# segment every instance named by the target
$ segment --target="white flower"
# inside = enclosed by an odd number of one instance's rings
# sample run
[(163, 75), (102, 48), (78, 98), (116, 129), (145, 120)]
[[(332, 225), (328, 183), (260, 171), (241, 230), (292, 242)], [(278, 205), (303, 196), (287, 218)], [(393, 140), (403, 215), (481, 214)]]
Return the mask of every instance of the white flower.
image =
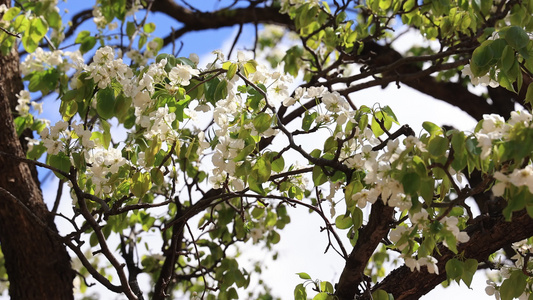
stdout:
[(378, 190), (374, 189), (369, 190), (365, 189), (364, 189), (351, 196), (352, 197), (352, 201), (356, 201), (357, 202), (357, 206), (361, 208), (365, 208), (367, 203), (367, 202), (373, 204), (377, 199), (380, 193)]
[(322, 97), (322, 101), (325, 105), (327, 110), (333, 112), (337, 112), (337, 113), (343, 110), (347, 110), (349, 108), (348, 104), (345, 99), (344, 100), (338, 92), (325, 92)]
[(509, 182), (518, 187), (523, 186), (527, 186), (532, 194), (533, 192), (533, 165), (529, 165), (522, 169), (516, 169), (508, 176)]
[(243, 180), (239, 178), (235, 178), (231, 180), (231, 184), (233, 188), (233, 190), (237, 192), (241, 191), (245, 189), (245, 184)]
[(217, 60), (223, 61), (225, 59), (224, 55), (221, 50), (216, 50), (211, 53), (215, 54), (217, 56)]
[(423, 257), (419, 259), (419, 261), (420, 265), (424, 265), (426, 266), (429, 273), (439, 274), (439, 272), (437, 264), (438, 261), (433, 257), (431, 256), (426, 256), (428, 257)]
[(200, 72), (199, 70), (195, 69), (188, 65), (176, 65), (176, 66), (172, 68), (169, 74), (169, 79), (171, 80), (171, 84), (178, 84), (183, 86), (187, 86), (190, 84), (190, 80), (193, 76), (197, 76), (201, 73)]
[(500, 300), (500, 296), (499, 292), (496, 288), (496, 284), (493, 282), (489, 280), (487, 280), (487, 283), (488, 285), (485, 289), (486, 294), (490, 296), (494, 295), (497, 300)]
[(189, 59), (196, 65), (198, 65), (199, 61), (199, 56), (197, 54), (193, 53), (192, 53), (189, 55)]
[(531, 114), (529, 112), (525, 111), (512, 111), (510, 117), (508, 121), (508, 124), (512, 126), (518, 123), (523, 123), (527, 124), (531, 122), (533, 118)]
[(57, 155), (59, 152), (64, 151), (64, 144), (60, 141), (58, 140), (47, 139), (43, 140), (43, 146), (47, 149), (47, 153), (51, 155)]
[(477, 85), (480, 84), (484, 86), (497, 87), (499, 86), (499, 82), (492, 80), (488, 74), (484, 76), (480, 77), (475, 77), (472, 72), (470, 66), (471, 65), (465, 65), (461, 73), (465, 76), (469, 76), (473, 85)]
[(397, 248), (401, 251), (406, 247), (408, 246), (408, 244), (407, 240), (403, 241), (405, 242), (401, 244), (397, 244), (404, 234), (409, 232), (409, 229), (406, 227), (402, 226), (398, 226), (390, 232), (390, 240), (394, 243), (395, 243)]
[(101, 64), (105, 64), (111, 61), (114, 57), (114, 53), (113, 49), (109, 46), (106, 46), (99, 48), (96, 52), (93, 59), (94, 63)]
[(31, 101), (31, 97), (29, 91), (23, 90), (21, 90), (16, 96), (18, 99), (18, 104), (15, 108), (15, 109), (21, 116), (25, 116), (29, 114), (29, 105)]
[(479, 158), (483, 159), (487, 158), (492, 152), (492, 140), (488, 135), (481, 133), (476, 133), (475, 135), (477, 139), (478, 145), (478, 147), (481, 147), (482, 151)]
[(242, 51), (238, 51), (237, 54), (237, 61), (241, 63), (244, 62), (248, 61), (248, 60), (245, 53)]
[(186, 109), (185, 107), (184, 112), (192, 121), (198, 121), (198, 115), (197, 111), (187, 108)]
[(253, 240), (253, 243), (257, 243), (263, 236), (263, 230), (258, 228), (254, 228), (250, 230), (250, 234)]
[(32, 108), (38, 112), (38, 114), (41, 114), (43, 111), (43, 104), (41, 103), (37, 103), (39, 102), (32, 101), (31, 104)]
[(317, 87), (316, 87), (312, 86), (314, 87), (309, 87), (307, 90), (307, 96), (311, 98), (321, 97), (326, 91), (327, 93), (327, 88), (323, 86)]
[(414, 271), (415, 269), (418, 271), (420, 271), (420, 266), (421, 268), (419, 261), (413, 258), (409, 257), (405, 258), (404, 259), (405, 265), (410, 268), (411, 271)]
[(416, 212), (415, 214), (411, 216), (411, 220), (414, 224), (418, 224), (427, 221), (429, 216), (428, 212), (424, 209), (423, 208), (420, 212)]

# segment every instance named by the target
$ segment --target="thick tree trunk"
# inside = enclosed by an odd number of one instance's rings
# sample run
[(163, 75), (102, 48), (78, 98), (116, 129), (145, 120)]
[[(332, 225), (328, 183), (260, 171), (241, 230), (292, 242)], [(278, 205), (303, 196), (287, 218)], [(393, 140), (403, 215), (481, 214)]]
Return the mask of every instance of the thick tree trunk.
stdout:
[[(38, 184), (33, 178), (31, 172), (31, 167), (12, 158), (0, 154), (0, 243), (5, 259), (5, 265), (9, 278), (9, 292), (12, 299), (73, 299), (73, 287), (72, 282), (74, 273), (70, 265), (70, 257), (61, 241), (51, 215), (43, 201), (43, 197)], [(12, 110), (16, 101), (16, 94), (21, 90), (22, 86), (18, 68), (19, 60), (18, 55), (14, 52), (10, 55), (0, 57), (0, 151), (21, 157), (25, 155), (14, 128)], [(0, 0), (0, 4), (11, 4), (6, 0)]]

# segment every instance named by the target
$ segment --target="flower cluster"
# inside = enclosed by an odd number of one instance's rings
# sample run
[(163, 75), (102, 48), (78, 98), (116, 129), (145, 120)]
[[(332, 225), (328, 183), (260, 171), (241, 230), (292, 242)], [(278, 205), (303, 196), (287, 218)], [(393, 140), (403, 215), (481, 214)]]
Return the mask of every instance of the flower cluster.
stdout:
[(88, 164), (87, 173), (87, 177), (91, 180), (94, 185), (94, 193), (98, 196), (110, 194), (113, 190), (112, 186), (110, 186), (109, 181), (111, 175), (117, 173), (120, 167), (126, 164), (126, 160), (122, 155), (121, 150), (112, 147), (106, 148), (99, 146), (87, 152), (86, 163)]
[(19, 114), (19, 115), (23, 117), (28, 115), (30, 110), (30, 105), (34, 110), (38, 112), (38, 114), (41, 114), (43, 109), (42, 107), (42, 103), (34, 102), (36, 101), (31, 101), (31, 96), (29, 92), (30, 91), (22, 90), (16, 95), (17, 97), (17, 103), (18, 103), (15, 109)]
[[(531, 255), (533, 248), (528, 240), (523, 240), (512, 244), (512, 249), (517, 253), (511, 258), (514, 262), (514, 265), (502, 265), (500, 261), (498, 264), (499, 270), (498, 275), (499, 278), (491, 280), (492, 279), (486, 280), (487, 286), (484, 291), (490, 296), (494, 296), (498, 300), (501, 298), (500, 293), (500, 286), (494, 281), (500, 281), (511, 280), (511, 278), (515, 272), (520, 274), (520, 276), (526, 276), (523, 274), (524, 268), (524, 255)], [(531, 298), (532, 291), (531, 288), (531, 282), (523, 285), (524, 290), (518, 290), (523, 292), (517, 297), (520, 300), (526, 300)], [(532, 270), (531, 266), (525, 266), (525, 270), (529, 272)]]
[(481, 77), (478, 77), (474, 76), (471, 70), (470, 65), (465, 65), (462, 71), (462, 75), (465, 76), (469, 76), (472, 84), (475, 85), (481, 84), (483, 86), (489, 86), (493, 88), (498, 87), (499, 83), (491, 78), (489, 74), (487, 74)]
[(88, 79), (93, 79), (100, 89), (104, 89), (110, 85), (112, 80), (116, 80), (124, 86), (127, 86), (133, 76), (132, 70), (123, 62), (121, 58), (115, 59), (115, 51), (109, 46), (104, 46), (96, 51), (93, 62), (83, 69), (89, 74)]
[(427, 257), (422, 257), (418, 259), (416, 259), (412, 257), (403, 257), (405, 262), (405, 265), (410, 268), (411, 272), (415, 270), (420, 271), (421, 267), (426, 266), (428, 272), (430, 273), (439, 274), (439, 272), (437, 264), (438, 261), (434, 257), (430, 256), (425, 256)]
[(42, 71), (53, 68), (56, 68), (60, 71), (65, 72), (73, 68), (77, 69), (81, 66), (84, 66), (84, 61), (80, 51), (79, 50), (71, 52), (67, 51), (65, 52), (61, 50), (46, 51), (39, 47), (32, 53), (27, 55), (24, 60), (20, 65), (22, 75), (28, 75), (34, 72)]

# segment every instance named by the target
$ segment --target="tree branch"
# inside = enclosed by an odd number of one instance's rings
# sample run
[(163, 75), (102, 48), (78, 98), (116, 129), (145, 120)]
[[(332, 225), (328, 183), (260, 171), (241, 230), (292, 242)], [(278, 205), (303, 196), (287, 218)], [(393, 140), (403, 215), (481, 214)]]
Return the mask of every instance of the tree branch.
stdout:
[(336, 295), (341, 300), (354, 299), (355, 294), (359, 293), (357, 286), (364, 281), (363, 274), (366, 266), (374, 251), (385, 236), (386, 237), (390, 229), (390, 226), (393, 222), (394, 208), (388, 206), (379, 198), (372, 206), (368, 224), (360, 228), (358, 240), (349, 256), (341, 276), (337, 285)]

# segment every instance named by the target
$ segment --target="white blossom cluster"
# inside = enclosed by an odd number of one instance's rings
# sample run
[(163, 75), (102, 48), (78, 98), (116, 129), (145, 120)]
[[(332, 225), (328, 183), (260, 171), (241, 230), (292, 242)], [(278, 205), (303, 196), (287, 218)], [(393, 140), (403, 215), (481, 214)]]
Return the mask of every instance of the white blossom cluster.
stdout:
[(84, 65), (84, 61), (80, 51), (78, 50), (72, 52), (59, 50), (47, 51), (39, 47), (32, 53), (27, 55), (24, 60), (20, 65), (21, 73), (25, 76), (36, 71), (42, 71), (53, 68), (58, 68), (59, 71), (65, 72), (73, 68), (78, 68)]
[[(491, 155), (494, 147), (493, 141), (507, 141), (513, 138), (513, 132), (515, 129), (530, 128), (533, 126), (533, 117), (528, 111), (513, 111), (507, 123), (503, 117), (494, 114), (488, 115), (484, 115), (482, 121), (480, 130), (475, 133), (479, 146), (482, 150), (480, 157), (484, 159)], [(518, 187), (527, 186), (530, 192), (533, 193), (533, 165), (527, 165), (522, 168), (517, 168), (508, 173), (504, 171), (496, 171), (493, 176), (497, 181), (492, 190), (495, 196), (500, 196), (504, 195), (505, 189), (512, 185)]]
[(319, 114), (315, 121), (319, 124), (325, 123), (327, 124), (335, 121), (337, 125), (343, 125), (348, 121), (355, 123), (354, 117), (355, 111), (351, 109), (346, 99), (337, 92), (329, 92), (323, 85), (318, 87), (312, 87), (306, 88), (298, 87), (295, 91), (293, 96), (289, 97), (287, 96), (283, 101), (283, 105), (287, 107), (293, 105), (297, 102), (306, 101), (313, 99), (321, 99), (326, 111), (319, 111)]
[(420, 271), (421, 267), (425, 266), (426, 267), (428, 272), (430, 273), (439, 274), (439, 272), (437, 264), (437, 259), (432, 256), (426, 256), (417, 259), (412, 257), (403, 257), (405, 262), (405, 265), (410, 268), (411, 272), (415, 270)]
[(112, 147), (105, 148), (101, 146), (98, 146), (93, 149), (87, 151), (86, 161), (88, 165), (87, 172), (87, 177), (91, 180), (94, 185), (94, 192), (96, 196), (106, 195), (112, 193), (113, 187), (108, 183), (111, 176), (119, 171), (119, 168), (127, 163), (126, 159), (122, 156), (122, 152), (119, 149)]
[(86, 151), (95, 147), (95, 142), (91, 138), (92, 134), (90, 130), (84, 128), (83, 124), (77, 124), (74, 121), (70, 126), (70, 130), (68, 122), (60, 121), (49, 128), (44, 128), (40, 133), (41, 141), (46, 149), (48, 154), (53, 155), (57, 155), (60, 151), (65, 153), (75, 149), (81, 151)]
[[(24, 60), (20, 65), (21, 73), (25, 76), (29, 75), (34, 72), (39, 72), (55, 68), (60, 72), (65, 72), (82, 64), (83, 66), (83, 58), (79, 51), (70, 52), (68, 51), (65, 52), (61, 50), (46, 51), (39, 47), (32, 53), (27, 55)], [(29, 115), (30, 106), (40, 114), (42, 113), (42, 103), (31, 101), (31, 96), (29, 91), (23, 90), (17, 94), (18, 104), (15, 108), (19, 114), (22, 117)]]
[[(397, 207), (401, 210), (406, 210), (411, 208), (412, 204), (410, 195), (404, 193), (403, 185), (397, 180), (389, 176), (393, 164), (400, 156), (403, 151), (409, 151), (414, 147), (421, 151), (426, 151), (422, 142), (415, 137), (409, 137), (403, 142), (407, 146), (405, 149), (399, 146), (399, 140), (391, 140), (387, 143), (386, 150), (378, 157), (378, 152), (372, 150), (372, 145), (364, 145), (361, 152), (346, 160), (348, 167), (366, 171), (364, 182), (371, 188), (366, 188), (357, 193), (352, 196), (352, 200), (355, 201), (360, 208), (364, 208), (369, 203), (373, 204), (380, 196), (384, 203), (392, 207)], [(401, 164), (397, 164), (397, 168), (401, 168)], [(370, 130), (367, 134), (372, 134)]]
[[(390, 231), (390, 239), (401, 252), (409, 246), (409, 241), (413, 239), (413, 233), (416, 232), (416, 236), (420, 236), (425, 230), (429, 230), (431, 223), (428, 212), (424, 209), (409, 216), (413, 225), (411, 227), (403, 226), (398, 226)], [(428, 272), (438, 274), (440, 273), (436, 264), (437, 260), (433, 257), (428, 255), (416, 258), (416, 254), (414, 252), (412, 255), (404, 254), (401, 256), (404, 260), (406, 265), (412, 270), (410, 271), (418, 270), (418, 272), (423, 265), (427, 267)], [(451, 216), (446, 216), (439, 221), (444, 225), (442, 230), (446, 231), (454, 235), (458, 243), (466, 243), (470, 239), (467, 233), (460, 231), (457, 225), (459, 221), (457, 217)], [(442, 243), (446, 246), (448, 246), (445, 239)]]
[(93, 58), (93, 62), (83, 69), (89, 74), (88, 79), (93, 79), (100, 89), (104, 89), (110, 85), (112, 80), (116, 80), (125, 87), (130, 83), (133, 76), (133, 71), (123, 62), (121, 58), (115, 59), (115, 51), (109, 46), (104, 46), (97, 50)]
[(499, 83), (491, 78), (489, 74), (479, 77), (474, 76), (471, 70), (471, 69), (470, 65), (465, 65), (462, 71), (462, 75), (465, 76), (469, 76), (470, 80), (473, 85), (477, 85), (481, 84), (483, 86), (489, 86), (494, 88), (499, 86)]
[[(493, 88), (498, 87), (499, 85), (498, 81), (494, 80), (490, 75), (490, 73), (487, 73), (486, 75), (479, 77), (474, 76), (471, 70), (470, 64), (466, 64), (468, 65), (465, 65), (462, 71), (462, 75), (465, 76), (469, 76), (470, 78), (471, 83), (476, 86), (476, 85), (480, 84), (483, 86), (489, 86)], [(499, 35), (498, 32), (494, 32), (487, 40), (494, 40), (499, 39)]]
[(22, 90), (16, 95), (17, 99), (17, 103), (18, 103), (15, 108), (15, 109), (19, 114), (19, 115), (23, 117), (28, 115), (30, 110), (30, 104), (33, 109), (37, 111), (38, 114), (41, 114), (43, 109), (42, 104), (42, 103), (31, 101), (31, 97), (30, 92), (25, 90)]
[[(533, 246), (529, 244), (527, 240), (523, 240), (512, 244), (513, 251), (514, 249), (516, 253), (511, 259), (514, 261), (514, 266), (505, 265), (500, 267), (498, 274), (501, 278), (501, 280), (510, 279), (512, 271), (518, 270), (522, 271), (524, 266), (524, 255), (527, 255), (533, 253)], [(496, 300), (500, 300), (500, 293), (498, 284), (492, 280), (486, 280), (487, 286), (485, 289), (486, 294), (490, 296), (494, 296)], [(530, 284), (517, 299), (521, 300), (525, 300), (529, 299), (532, 293), (531, 286)], [(526, 270), (531, 273), (532, 269), (526, 266)]]

